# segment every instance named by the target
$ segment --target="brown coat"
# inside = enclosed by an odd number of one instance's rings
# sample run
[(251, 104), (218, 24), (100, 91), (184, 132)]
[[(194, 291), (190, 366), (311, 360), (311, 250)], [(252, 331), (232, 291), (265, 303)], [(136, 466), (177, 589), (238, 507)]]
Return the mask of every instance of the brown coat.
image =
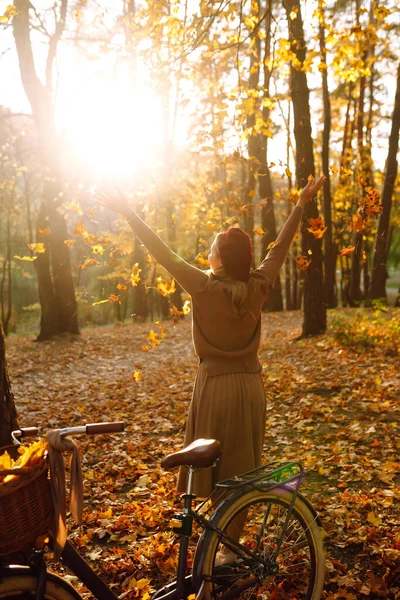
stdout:
[[(260, 465), (265, 425), (265, 395), (260, 372), (262, 367), (258, 357), (261, 332), (261, 310), (270, 289), (273, 285), (286, 256), (301, 219), (303, 208), (296, 206), (287, 220), (274, 245), (258, 268), (249, 275), (253, 280), (252, 293), (248, 295), (246, 302), (247, 314), (242, 318), (233, 310), (230, 299), (223, 282), (187, 263), (177, 255), (136, 215), (128, 220), (138, 237), (154, 257), (192, 297), (193, 344), (200, 364), (190, 408), (185, 439), (185, 445), (200, 437), (213, 437), (221, 441), (223, 453), (217, 467), (213, 469), (203, 469), (195, 478), (195, 492), (203, 498), (211, 492), (217, 481), (256, 467)], [(186, 478), (185, 472), (181, 470), (177, 488), (183, 492)]]

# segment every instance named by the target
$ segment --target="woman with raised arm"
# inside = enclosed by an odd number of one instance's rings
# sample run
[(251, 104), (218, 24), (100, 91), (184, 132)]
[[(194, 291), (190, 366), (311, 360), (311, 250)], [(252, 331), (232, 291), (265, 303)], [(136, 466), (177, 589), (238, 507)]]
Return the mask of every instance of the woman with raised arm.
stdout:
[[(194, 492), (201, 498), (207, 497), (218, 482), (260, 466), (266, 419), (266, 401), (258, 354), (261, 331), (261, 309), (284, 261), (301, 219), (304, 207), (324, 184), (325, 176), (316, 181), (311, 178), (300, 194), (297, 204), (282, 229), (274, 245), (258, 268), (252, 271), (253, 252), (250, 237), (242, 229), (233, 227), (215, 237), (209, 256), (211, 270), (207, 273), (189, 264), (172, 251), (150, 227), (137, 215), (123, 196), (96, 195), (98, 202), (123, 215), (137, 236), (157, 262), (162, 265), (192, 297), (192, 328), (194, 348), (199, 359), (199, 364), (186, 427), (185, 446), (198, 438), (215, 438), (221, 442), (222, 454), (216, 466), (200, 470), (194, 477)], [(186, 470), (181, 468), (178, 481), (178, 491), (185, 491)]]

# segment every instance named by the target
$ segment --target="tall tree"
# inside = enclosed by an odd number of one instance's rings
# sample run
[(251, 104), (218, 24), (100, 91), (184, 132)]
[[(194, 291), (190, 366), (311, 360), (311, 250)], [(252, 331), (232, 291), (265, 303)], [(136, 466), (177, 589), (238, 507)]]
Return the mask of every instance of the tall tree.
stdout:
[[(299, 0), (284, 0), (284, 6), (286, 10), (291, 50), (295, 59), (291, 60), (290, 75), (290, 88), (293, 106), (294, 118), (294, 132), (296, 144), (296, 172), (297, 186), (303, 188), (306, 184), (309, 176), (315, 176), (313, 145), (311, 133), (311, 127), (309, 97), (309, 91), (306, 74), (303, 68), (306, 55), (306, 46)], [(305, 273), (304, 284), (304, 313), (302, 334), (306, 336), (320, 334), (326, 331), (326, 307), (323, 297), (323, 267), (321, 239), (316, 238), (309, 231), (309, 218), (318, 218), (318, 208), (316, 202), (312, 201), (305, 208), (302, 226), (302, 254), (312, 260)]]
[[(37, 241), (44, 244), (46, 252), (39, 254), (36, 261), (40, 300), (42, 313), (38, 340), (47, 339), (61, 332), (78, 333), (77, 308), (69, 254), (69, 250), (64, 242), (68, 237), (65, 219), (59, 212), (62, 188), (55, 128), (54, 105), (53, 73), (58, 44), (64, 31), (67, 15), (67, 0), (62, 0), (59, 6), (59, 12), (53, 35), (49, 35), (42, 22), (41, 26), (49, 38), (45, 84), (42, 83), (36, 71), (33, 50), (30, 37), (30, 11), (33, 7), (29, 0), (14, 0), (16, 13), (13, 19), (13, 31), (18, 57), (22, 83), (27, 97), (30, 103), (37, 131), (39, 148), (41, 156), (43, 173), (43, 186), (42, 203), (37, 224)], [(55, 15), (59, 5), (54, 4)]]
[[(260, 140), (260, 148), (259, 193), (261, 201), (265, 203), (261, 210), (261, 220), (262, 228), (265, 232), (262, 240), (261, 259), (265, 257), (270, 244), (275, 241), (277, 234), (276, 223), (273, 200), (273, 191), (270, 171), (268, 165), (268, 136), (267, 131), (259, 134)], [(265, 32), (264, 40), (263, 73), (262, 106), (262, 118), (264, 127), (268, 128), (271, 108), (270, 91), (270, 82), (272, 70), (271, 39), (271, 33), (272, 11), (273, 0), (267, 0), (266, 5)], [(282, 311), (283, 307), (282, 288), (280, 275), (278, 275), (274, 287), (271, 291), (265, 303), (264, 308), (268, 311)]]
[(334, 308), (337, 304), (336, 279), (336, 266), (337, 252), (336, 247), (333, 241), (333, 231), (331, 186), (329, 169), (330, 149), (331, 113), (331, 107), (328, 83), (327, 60), (325, 41), (325, 25), (324, 2), (319, 0), (319, 35), (321, 66), (323, 101), (323, 120), (322, 147), (322, 169), (326, 177), (323, 189), (324, 222), (327, 229), (324, 235), (324, 299), (328, 308)]
[(4, 333), (2, 323), (0, 320), (0, 447), (11, 443), (11, 432), (18, 428), (17, 414), (8, 374), (6, 361)]
[(370, 295), (370, 299), (386, 298), (387, 261), (389, 234), (389, 226), (393, 191), (398, 169), (397, 155), (399, 143), (400, 121), (400, 62), (397, 72), (397, 81), (395, 98), (389, 144), (383, 193), (382, 194), (382, 212), (379, 219), (378, 228), (375, 244)]

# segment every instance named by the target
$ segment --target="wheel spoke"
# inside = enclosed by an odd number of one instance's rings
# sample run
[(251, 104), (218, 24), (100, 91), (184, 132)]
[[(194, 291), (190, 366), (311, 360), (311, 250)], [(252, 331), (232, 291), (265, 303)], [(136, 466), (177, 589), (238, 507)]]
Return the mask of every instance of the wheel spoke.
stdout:
[[(212, 578), (213, 594), (214, 598), (234, 598), (236, 593), (241, 599), (261, 597), (265, 600), (271, 599), (312, 600), (312, 590), (316, 572), (314, 546), (311, 531), (314, 521), (305, 522), (291, 503), (282, 501), (278, 496), (272, 499), (252, 500), (232, 514), (225, 526), (226, 534), (235, 539), (239, 539), (239, 543), (255, 554), (259, 555), (260, 561), (244, 552), (238, 552), (239, 560), (223, 567), (214, 567)], [(214, 557), (226, 547), (233, 549), (232, 544), (224, 544), (220, 535), (215, 545)], [(241, 530), (239, 535), (237, 523), (240, 523)]]

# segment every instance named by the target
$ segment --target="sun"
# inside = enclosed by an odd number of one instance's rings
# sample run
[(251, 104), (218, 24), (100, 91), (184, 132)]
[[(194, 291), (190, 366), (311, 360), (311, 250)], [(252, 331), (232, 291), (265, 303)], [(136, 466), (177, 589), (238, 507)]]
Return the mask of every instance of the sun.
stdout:
[(75, 86), (69, 88), (64, 86), (64, 92), (59, 96), (57, 104), (57, 126), (66, 151), (64, 164), (86, 177), (99, 181), (115, 181), (134, 177), (150, 171), (156, 164), (164, 143), (164, 129), (162, 105), (161, 99), (148, 86), (140, 85), (134, 86), (120, 75), (98, 75), (80, 81), (78, 93)]

